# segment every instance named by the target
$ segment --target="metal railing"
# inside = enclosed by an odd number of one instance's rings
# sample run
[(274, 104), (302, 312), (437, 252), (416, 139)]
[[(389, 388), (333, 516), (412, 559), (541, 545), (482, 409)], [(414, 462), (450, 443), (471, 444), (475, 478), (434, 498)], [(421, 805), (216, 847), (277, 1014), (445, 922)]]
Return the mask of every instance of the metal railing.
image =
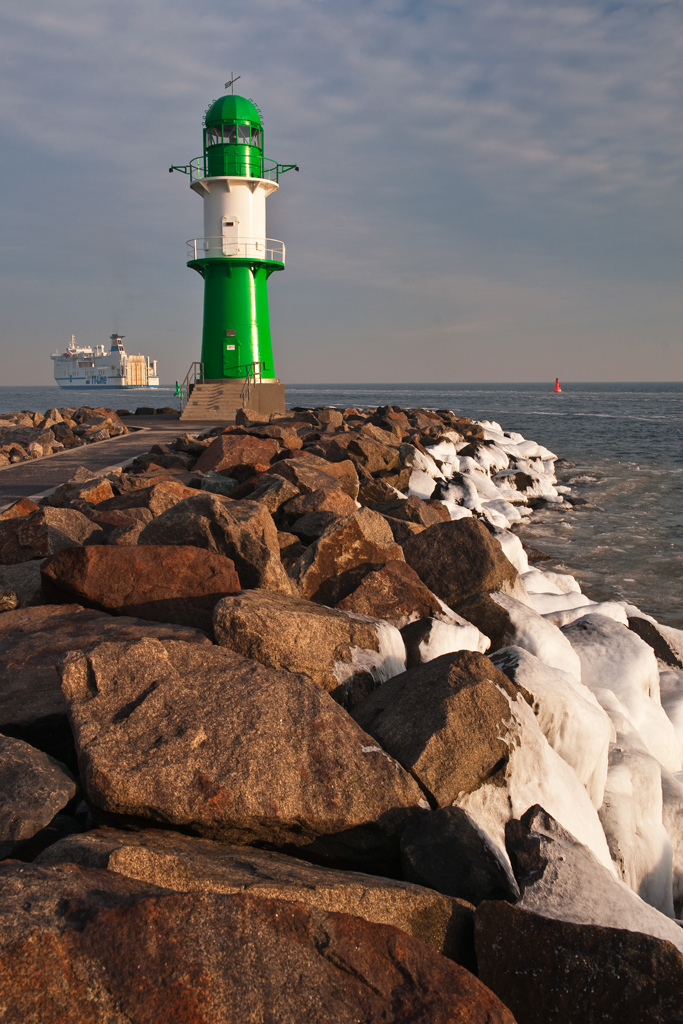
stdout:
[(191, 365), (184, 379), (179, 388), (180, 392), (180, 411), (182, 412), (184, 407), (187, 403), (196, 384), (200, 383), (204, 383), (204, 363), (195, 361)]
[(241, 392), (242, 407), (246, 407), (250, 399), (252, 386), (262, 382), (262, 374), (265, 367), (265, 362), (256, 361), (245, 365), (245, 380)]
[[(173, 165), (169, 168), (169, 172), (177, 171), (190, 175), (191, 183), (208, 177), (206, 162), (206, 154), (192, 159), (187, 165)], [(264, 156), (261, 177), (268, 180), (279, 182), (279, 176), (291, 170), (299, 171), (299, 166), (294, 164), (285, 165)], [(221, 177), (230, 175), (250, 177), (260, 177), (253, 174), (254, 166), (254, 161), (232, 161), (234, 169), (227, 175), (217, 175)]]
[(285, 245), (281, 240), (262, 238), (231, 238), (227, 236), (212, 236), (214, 237), (189, 239), (186, 243), (187, 247), (187, 260), (193, 260), (209, 258), (237, 257), (264, 260), (271, 260), (285, 264)]

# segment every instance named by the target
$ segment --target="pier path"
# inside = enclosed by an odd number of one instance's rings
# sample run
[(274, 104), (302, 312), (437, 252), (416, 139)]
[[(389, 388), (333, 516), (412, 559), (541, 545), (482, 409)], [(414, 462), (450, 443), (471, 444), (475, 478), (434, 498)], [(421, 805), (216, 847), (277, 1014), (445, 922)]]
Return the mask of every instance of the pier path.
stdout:
[(0, 510), (23, 497), (35, 497), (59, 485), (71, 477), (79, 466), (84, 466), (96, 475), (110, 468), (121, 466), (147, 450), (154, 444), (167, 443), (180, 434), (186, 432), (196, 434), (219, 425), (215, 422), (179, 421), (177, 416), (154, 415), (148, 417), (136, 416), (130, 426), (136, 426), (129, 434), (69, 450), (50, 456), (0, 468)]

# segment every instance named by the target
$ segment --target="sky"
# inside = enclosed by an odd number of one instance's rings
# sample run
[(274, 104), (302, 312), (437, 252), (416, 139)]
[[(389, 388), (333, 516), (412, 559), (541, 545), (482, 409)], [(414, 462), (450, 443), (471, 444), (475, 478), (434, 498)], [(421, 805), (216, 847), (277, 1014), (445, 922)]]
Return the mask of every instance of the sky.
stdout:
[(203, 114), (233, 72), (241, 77), (235, 91), (255, 100), (263, 113), (267, 157), (301, 166), (281, 178), (279, 193), (268, 199), (268, 234), (287, 243), (287, 267), (268, 283), (276, 372), (286, 382), (405, 382), (683, 380), (683, 1), (671, 0), (117, 0), (4, 0), (0, 22), (0, 309), (0, 385), (52, 383), (51, 353), (75, 335), (78, 343), (104, 343), (113, 330), (126, 336), (126, 347), (158, 358), (163, 382), (182, 378), (201, 348), (202, 279), (185, 265), (185, 239), (203, 234), (201, 200), (189, 189), (189, 179), (167, 169), (201, 154)]

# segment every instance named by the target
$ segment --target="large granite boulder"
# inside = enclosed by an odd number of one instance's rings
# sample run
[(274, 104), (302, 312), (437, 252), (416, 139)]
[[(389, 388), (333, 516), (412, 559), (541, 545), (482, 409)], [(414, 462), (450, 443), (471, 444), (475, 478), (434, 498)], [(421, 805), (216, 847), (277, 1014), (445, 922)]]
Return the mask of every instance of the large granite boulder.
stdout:
[(154, 518), (186, 498), (196, 497), (197, 491), (176, 480), (165, 478), (150, 486), (136, 487), (118, 495), (107, 499), (98, 504), (98, 511), (108, 511), (112, 510), (123, 511), (146, 509), (150, 511)]
[(466, 651), (442, 656), (394, 677), (354, 709), (353, 716), (362, 728), (373, 736), (405, 769), (410, 771), (430, 795), (436, 807), (451, 804), (459, 794), (471, 792), (500, 771), (509, 754), (505, 725), (510, 716), (510, 700), (524, 699), (523, 691), (513, 684), (482, 654)]
[(366, 567), (366, 572), (380, 564), (395, 560), (403, 560), (403, 550), (394, 542), (391, 531), (383, 517), (367, 508), (361, 508), (331, 524), (313, 545), (309, 547), (290, 570), (290, 574), (294, 580), (302, 597), (319, 603), (335, 605), (357, 587), (360, 580), (354, 572), (360, 566)]
[(333, 462), (308, 453), (306, 458), (290, 458), (277, 461), (270, 467), (270, 472), (284, 477), (294, 483), (302, 495), (320, 489), (341, 488), (354, 500), (358, 497), (359, 484), (357, 471), (352, 461), (348, 460)]
[(425, 585), (447, 604), (452, 607), (476, 593), (500, 590), (513, 593), (522, 585), (518, 582), (518, 573), (486, 528), (477, 520), (469, 517), (453, 521), (438, 523), (429, 527), (418, 535), (407, 540), (403, 545), (405, 560), (416, 572)]
[(194, 627), (212, 633), (213, 608), (226, 595), (240, 592), (240, 583), (232, 560), (214, 551), (182, 545), (136, 546), (97, 546), (67, 549), (45, 560), (42, 565), (43, 591), (52, 603), (76, 603), (111, 613)]
[(43, 508), (27, 516), (0, 521), (0, 564), (16, 564), (36, 558), (43, 558), (66, 548), (89, 544), (103, 544), (106, 538), (101, 528), (89, 520), (80, 512), (74, 509)]
[(214, 471), (239, 480), (245, 480), (260, 471), (266, 471), (271, 461), (281, 448), (275, 439), (253, 437), (248, 435), (222, 434), (215, 438), (202, 454), (193, 467), (196, 472)]
[(96, 505), (113, 498), (114, 494), (111, 483), (106, 477), (98, 476), (89, 476), (89, 478), (82, 480), (73, 479), (59, 486), (44, 499), (44, 504), (53, 507), (60, 507), (72, 501), (81, 500)]
[(266, 591), (252, 590), (224, 598), (215, 608), (214, 625), (216, 642), (266, 666), (305, 674), (347, 708), (352, 707), (387, 679), (405, 670), (405, 654), (399, 632), (386, 622), (353, 616), (307, 601)]
[(266, 589), (291, 594), (291, 585), (281, 562), (276, 527), (268, 510), (258, 502), (223, 499), (208, 493), (200, 493), (179, 503), (160, 515), (145, 527), (138, 539), (139, 545), (189, 545), (214, 551), (232, 559), (243, 587)]
[(356, 509), (356, 503), (347, 493), (338, 487), (332, 488), (327, 487), (308, 492), (294, 497), (283, 507), (282, 512), (287, 522), (291, 525), (307, 513), (325, 511), (334, 513), (339, 516), (343, 516), (353, 513)]
[(305, 676), (267, 668), (224, 648), (147, 640), (129, 644), (102, 644), (87, 655), (74, 651), (62, 663), (62, 685), (77, 748), (82, 781), (90, 806), (121, 817), (167, 824), (227, 842), (306, 847), (311, 854), (356, 863), (386, 863), (398, 855), (398, 832), (425, 804), (417, 784), (318, 686)]
[(211, 642), (203, 632), (175, 625), (156, 623), (128, 617), (117, 617), (76, 605), (44, 605), (7, 612), (0, 616), (0, 732), (22, 739), (75, 768), (75, 756), (71, 731), (67, 720), (66, 707), (56, 666), (69, 650), (88, 648), (105, 640), (131, 640), (150, 637), (164, 641), (172, 638), (208, 646)]
[(17, 596), (17, 607), (23, 608), (44, 603), (41, 585), (41, 562), (37, 560), (28, 561), (11, 565), (0, 565), (0, 591), (9, 590)]
[(114, 872), (69, 865), (50, 867), (9, 864), (0, 867), (0, 1000), (7, 1022), (112, 1024), (117, 1021), (230, 1024), (240, 1021), (271, 1021), (275, 1024), (349, 1024), (353, 1021), (381, 1021), (391, 1024), (420, 1020), (420, 1024), (515, 1024), (512, 1015), (473, 974), (396, 928), (285, 901), (250, 895), (168, 891)]
[(19, 847), (48, 824), (76, 793), (76, 785), (73, 777), (63, 764), (19, 739), (0, 735), (0, 858), (9, 857)]
[(443, 606), (439, 599), (424, 585), (415, 571), (403, 561), (394, 559), (370, 571), (355, 590), (340, 601), (336, 606), (342, 610), (381, 618), (391, 622), (399, 628), (414, 620), (442, 614)]
[(494, 991), (514, 1014), (518, 1024), (626, 1024), (674, 1024), (683, 1020), (680, 995), (683, 982), (683, 955), (672, 943), (627, 930), (555, 920), (505, 902), (486, 901), (479, 906), (475, 915), (475, 941), (479, 978)]
[(258, 896), (301, 903), (327, 911), (352, 914), (375, 923), (393, 925), (431, 946), (439, 952), (469, 968), (474, 966), (472, 909), (468, 903), (414, 884), (362, 873), (337, 870), (314, 865), (300, 859), (271, 851), (234, 846), (157, 829), (126, 832), (116, 829), (102, 828), (66, 838), (52, 845), (35, 859), (42, 866), (71, 863), (108, 870), (168, 889), (229, 894), (245, 892)]
[(373, 505), (374, 510), (388, 517), (415, 523), (427, 527), (451, 520), (446, 506), (439, 502), (427, 502), (411, 494), (407, 499), (395, 498), (391, 500), (383, 501)]

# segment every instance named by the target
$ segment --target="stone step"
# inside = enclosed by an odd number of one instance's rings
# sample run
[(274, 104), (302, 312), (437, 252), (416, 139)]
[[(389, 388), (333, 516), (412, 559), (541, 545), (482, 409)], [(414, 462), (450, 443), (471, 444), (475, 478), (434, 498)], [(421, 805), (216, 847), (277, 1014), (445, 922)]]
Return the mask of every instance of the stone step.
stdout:
[[(242, 378), (232, 380), (207, 382), (195, 385), (180, 418), (182, 420), (199, 420), (215, 422), (234, 422), (237, 411), (245, 405), (242, 395), (245, 382)], [(248, 407), (261, 412), (267, 417), (271, 412), (284, 412), (284, 386), (279, 381), (251, 385)]]

